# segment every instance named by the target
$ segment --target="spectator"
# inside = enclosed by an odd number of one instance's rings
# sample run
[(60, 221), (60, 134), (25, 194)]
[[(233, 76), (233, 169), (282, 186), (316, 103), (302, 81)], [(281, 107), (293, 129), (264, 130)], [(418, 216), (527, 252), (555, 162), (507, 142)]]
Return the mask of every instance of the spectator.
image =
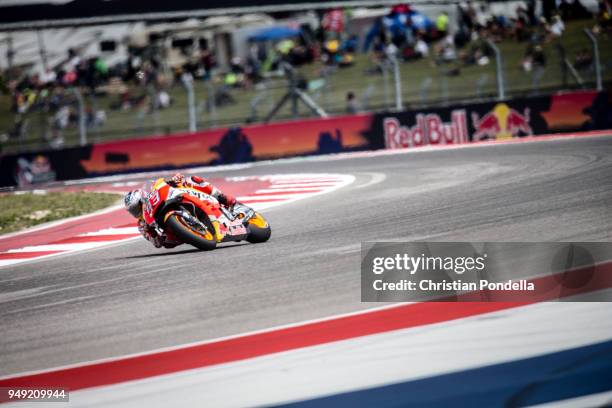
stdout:
[(491, 14), (487, 8), (487, 5), (483, 3), (483, 5), (482, 3), (476, 12), (475, 10), (475, 14), (474, 18), (477, 25), (477, 26), (482, 27), (486, 27), (491, 17)]
[(167, 91), (163, 90), (159, 90), (157, 93), (157, 106), (162, 109), (168, 108), (171, 104), (171, 98)]
[(385, 57), (390, 60), (394, 60), (397, 56), (399, 51), (397, 46), (392, 42), (390, 41), (385, 45), (384, 52)]
[(532, 55), (532, 60), (535, 67), (540, 67), (544, 68), (546, 64), (546, 57), (542, 46), (540, 45), (536, 45), (533, 50)]
[(70, 48), (68, 51), (68, 57), (64, 65), (64, 69), (69, 72), (72, 71), (76, 71), (76, 70), (81, 62), (81, 59), (77, 53), (74, 49)]
[(346, 100), (346, 112), (350, 114), (354, 114), (358, 112), (359, 110), (355, 95), (352, 91), (351, 91), (347, 93)]
[(537, 44), (535, 45), (530, 45), (527, 50), (525, 57), (522, 63), (523, 69), (527, 72), (533, 71), (534, 88), (539, 85), (539, 81), (543, 75), (545, 69), (546, 63), (546, 57), (543, 49), (541, 45)]
[(575, 57), (574, 68), (578, 70), (585, 70), (591, 67), (593, 63), (593, 56), (591, 52), (584, 48), (577, 53)]
[(57, 79), (57, 74), (50, 68), (46, 68), (43, 73), (40, 77), (40, 82), (41, 80), (42, 85), (47, 86), (54, 84)]
[(449, 18), (447, 12), (442, 12), (436, 19), (435, 23), (438, 34), (441, 38), (446, 36), (448, 29)]
[(417, 35), (417, 40), (415, 46), (415, 53), (422, 58), (425, 58), (429, 56), (429, 48), (428, 44), (424, 41), (423, 37), (421, 34)]
[(458, 6), (458, 21), (459, 31), (472, 31), (475, 27), (475, 22), (474, 18), (475, 12), (470, 2), (461, 2)]
[(291, 39), (286, 39), (279, 41), (276, 47), (276, 49), (282, 57), (288, 57), (290, 52), (295, 46), (295, 42)]
[(454, 39), (452, 35), (447, 35), (440, 43), (438, 47), (437, 54), (437, 63), (439, 64), (448, 63), (453, 61), (457, 59), (457, 54), (454, 42)]
[(345, 18), (343, 10), (339, 8), (327, 11), (324, 15), (321, 24), (325, 34), (325, 39), (338, 39), (345, 30)]
[(599, 0), (598, 2), (597, 25), (595, 31), (599, 31), (602, 30), (607, 31), (612, 28), (612, 0)]
[(526, 40), (527, 36), (527, 25), (529, 21), (529, 16), (527, 10), (520, 5), (516, 10), (517, 17), (514, 23), (513, 34), (517, 42), (522, 42)]
[(563, 21), (559, 15), (555, 15), (554, 17), (553, 15), (552, 23), (550, 27), (550, 33), (552, 34), (552, 38), (560, 38), (562, 35), (565, 29), (565, 25), (564, 25)]

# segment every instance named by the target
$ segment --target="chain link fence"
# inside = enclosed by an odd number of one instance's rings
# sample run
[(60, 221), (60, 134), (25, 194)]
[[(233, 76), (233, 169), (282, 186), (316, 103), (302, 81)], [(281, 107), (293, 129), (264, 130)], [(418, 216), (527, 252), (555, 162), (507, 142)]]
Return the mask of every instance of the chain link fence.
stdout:
[[(160, 82), (135, 85), (113, 79), (106, 85), (93, 89), (77, 87), (58, 89), (34, 95), (24, 95), (20, 110), (14, 108), (15, 102), (7, 94), (0, 96), (0, 137), (3, 152), (25, 151), (50, 147), (55, 148), (149, 135), (167, 135), (179, 132), (189, 132), (223, 126), (237, 126), (265, 121), (283, 97), (287, 97), (287, 102), (278, 108), (271, 120), (311, 117), (322, 111), (329, 115), (386, 110), (399, 110), (543, 94), (565, 89), (602, 89), (612, 81), (612, 40), (609, 34), (594, 34), (590, 31), (591, 21), (571, 21), (561, 38), (544, 39), (537, 43), (512, 39), (495, 42), (485, 40), (473, 41), (462, 48), (447, 50), (443, 41), (432, 45), (428, 56), (421, 58), (404, 58), (382, 53), (356, 53), (349, 64), (327, 65), (318, 61), (295, 68), (295, 78), (289, 79), (281, 69), (257, 82), (227, 83), (221, 74), (202, 80), (183, 75)], [(308, 108), (310, 103), (321, 109)], [(291, 95), (292, 87), (299, 91)]]

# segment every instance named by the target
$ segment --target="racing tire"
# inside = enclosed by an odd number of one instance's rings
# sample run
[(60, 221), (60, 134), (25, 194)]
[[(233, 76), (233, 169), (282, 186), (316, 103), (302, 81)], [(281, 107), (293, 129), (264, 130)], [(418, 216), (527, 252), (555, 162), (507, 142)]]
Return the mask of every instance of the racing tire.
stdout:
[(212, 229), (212, 225), (209, 225), (209, 230), (204, 234), (191, 228), (183, 219), (183, 218), (176, 214), (171, 214), (166, 221), (165, 226), (171, 230), (174, 235), (182, 241), (195, 247), (202, 250), (212, 250), (216, 248), (217, 242), (213, 233), (211, 233)]
[(249, 231), (248, 236), (246, 240), (251, 243), (261, 243), (266, 241), (270, 239), (271, 233), (271, 229), (269, 225), (258, 212), (252, 219), (247, 222), (247, 227)]

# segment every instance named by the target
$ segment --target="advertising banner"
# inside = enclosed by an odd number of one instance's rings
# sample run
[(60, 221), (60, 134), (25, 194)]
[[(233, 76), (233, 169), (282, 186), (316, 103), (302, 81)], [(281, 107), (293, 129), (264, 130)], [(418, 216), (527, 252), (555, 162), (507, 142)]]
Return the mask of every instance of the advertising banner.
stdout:
[(331, 119), (316, 119), (293, 121), (262, 125), (226, 128), (167, 136), (158, 136), (95, 144), (88, 159), (80, 161), (82, 166), (88, 174), (98, 174), (156, 168), (184, 167), (192, 165), (241, 163), (259, 160), (304, 155), (332, 153), (370, 148), (370, 143), (363, 133), (370, 125), (371, 115), (338, 116)]
[(373, 123), (377, 124), (386, 148), (405, 148), (439, 144), (456, 144), (487, 140), (499, 140), (536, 135), (612, 128), (612, 108), (608, 92), (578, 91), (545, 96), (515, 99), (507, 101), (471, 104), (439, 108), (412, 110), (400, 112), (376, 114)]
[(384, 147), (378, 140), (380, 136), (370, 131), (372, 114), (362, 114), (321, 119), (312, 119), (282, 122), (272, 124), (213, 129), (198, 132), (156, 136), (99, 143), (75, 148), (8, 155), (0, 158), (0, 186), (23, 185), (28, 180), (23, 177), (20, 163), (36, 161), (46, 161), (58, 180), (88, 177), (99, 175), (146, 170), (179, 168), (188, 166), (242, 163), (259, 160), (380, 148)]
[(287, 157), (389, 148), (410, 148), (428, 145), (461, 144), (486, 140), (499, 140), (546, 134), (592, 130), (612, 129), (612, 99), (608, 91), (598, 92), (588, 90), (568, 92), (545, 96), (520, 98), (512, 100), (409, 110), (400, 112), (384, 112), (291, 121), (262, 125), (213, 129), (198, 132), (156, 136), (92, 144), (82, 147), (7, 155), (0, 158), (0, 186), (22, 185), (42, 180), (63, 180), (134, 171), (177, 168), (200, 165), (228, 164)]

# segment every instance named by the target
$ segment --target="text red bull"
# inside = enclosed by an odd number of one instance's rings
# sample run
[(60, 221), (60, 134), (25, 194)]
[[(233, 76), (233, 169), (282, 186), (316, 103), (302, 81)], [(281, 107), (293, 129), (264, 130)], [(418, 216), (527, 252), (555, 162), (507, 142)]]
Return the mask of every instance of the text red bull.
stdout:
[(440, 116), (436, 114), (416, 114), (416, 123), (413, 127), (401, 126), (397, 118), (392, 117), (384, 119), (383, 123), (385, 140), (385, 144), (387, 148), (401, 148), (414, 147), (432, 144), (455, 144), (468, 142), (468, 135), (466, 115), (465, 110), (454, 110), (451, 114), (451, 123), (445, 123), (441, 120)]

